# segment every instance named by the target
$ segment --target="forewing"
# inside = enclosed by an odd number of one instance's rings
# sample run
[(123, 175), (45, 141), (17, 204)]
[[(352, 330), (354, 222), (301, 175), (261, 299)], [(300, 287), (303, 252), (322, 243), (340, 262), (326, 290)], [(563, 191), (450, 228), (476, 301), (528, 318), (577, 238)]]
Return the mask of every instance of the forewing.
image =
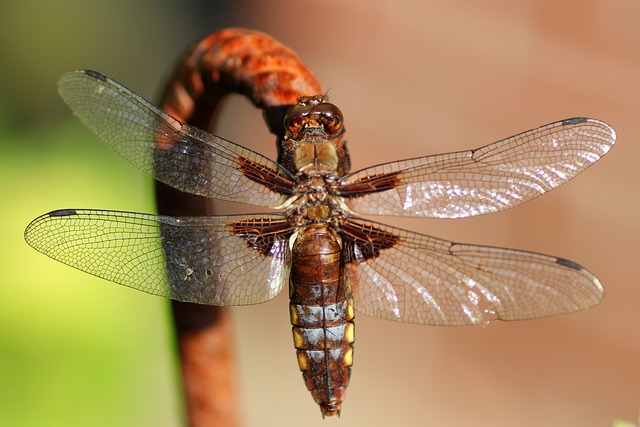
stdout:
[(290, 193), (293, 183), (288, 173), (271, 160), (246, 148), (183, 123), (163, 112), (141, 97), (109, 78), (93, 71), (79, 70), (64, 74), (58, 83), (61, 96), (83, 123), (104, 142), (134, 165), (158, 180), (182, 191), (212, 198), (257, 205), (275, 207), (281, 204)]
[(588, 271), (574, 262), (545, 255), (508, 249), (455, 243), (360, 219), (351, 219), (342, 226), (341, 233), (345, 255), (347, 280), (352, 284), (355, 310), (371, 316), (403, 322), (446, 326), (475, 324), (496, 320), (517, 320), (553, 316), (582, 310), (597, 304), (603, 297), (604, 291), (598, 280)]
[(418, 158), (383, 164), (356, 172), (341, 178), (336, 193), (345, 198), (346, 204), (352, 211), (365, 214), (392, 215), (444, 218), (466, 217), (495, 212), (519, 205), (559, 186), (570, 180), (597, 161), (608, 152), (615, 142), (616, 136), (614, 131), (609, 125), (596, 119), (582, 118), (573, 118), (549, 124), (511, 137), (474, 150)]
[(244, 305), (264, 302), (277, 295), (288, 280), (290, 255), (288, 241), (291, 231), (286, 219), (278, 215), (244, 215), (178, 218), (136, 213), (94, 210), (59, 210), (37, 217), (25, 230), (25, 239), (28, 244), (49, 257), (95, 276), (152, 294), (187, 302), (216, 305)]

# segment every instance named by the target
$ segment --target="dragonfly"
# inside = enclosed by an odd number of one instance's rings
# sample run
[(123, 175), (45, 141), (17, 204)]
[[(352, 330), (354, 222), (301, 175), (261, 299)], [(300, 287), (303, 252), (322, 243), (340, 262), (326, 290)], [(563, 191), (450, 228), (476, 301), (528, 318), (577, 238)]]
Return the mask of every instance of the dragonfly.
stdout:
[(178, 190), (210, 198), (272, 208), (271, 213), (193, 217), (175, 217), (141, 213), (87, 209), (54, 210), (33, 220), (25, 230), (25, 241), (38, 251), (71, 267), (134, 289), (180, 301), (221, 306), (249, 305), (267, 302), (288, 286), (293, 340), (304, 381), (324, 416), (339, 415), (349, 381), (353, 359), (355, 312), (399, 322), (441, 326), (480, 324), (495, 320), (520, 320), (565, 314), (593, 307), (602, 300), (605, 291), (596, 277), (581, 265), (563, 258), (512, 249), (456, 243), (362, 218), (357, 214), (433, 218), (462, 218), (502, 211), (524, 203), (567, 182), (603, 157), (615, 145), (615, 131), (601, 120), (579, 117), (554, 122), (476, 149), (390, 162), (351, 172), (342, 112), (323, 95), (302, 96), (284, 115), (285, 134), (277, 162), (240, 145), (177, 120), (113, 80), (95, 71), (81, 70), (65, 73), (58, 82), (60, 95), (82, 122), (100, 139), (142, 171)]

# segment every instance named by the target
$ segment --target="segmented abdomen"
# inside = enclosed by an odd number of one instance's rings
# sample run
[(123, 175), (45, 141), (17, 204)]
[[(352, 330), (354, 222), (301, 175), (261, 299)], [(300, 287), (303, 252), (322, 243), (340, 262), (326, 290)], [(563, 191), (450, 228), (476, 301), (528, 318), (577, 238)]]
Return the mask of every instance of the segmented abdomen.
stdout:
[(340, 238), (334, 231), (324, 225), (311, 225), (301, 230), (295, 240), (292, 252), (292, 263), (290, 285), (290, 311), (294, 342), (297, 352), (298, 362), (306, 384), (314, 399), (319, 405), (324, 416), (339, 415), (349, 381), (353, 350), (354, 336), (354, 313), (352, 304), (351, 291), (345, 281), (343, 281)]

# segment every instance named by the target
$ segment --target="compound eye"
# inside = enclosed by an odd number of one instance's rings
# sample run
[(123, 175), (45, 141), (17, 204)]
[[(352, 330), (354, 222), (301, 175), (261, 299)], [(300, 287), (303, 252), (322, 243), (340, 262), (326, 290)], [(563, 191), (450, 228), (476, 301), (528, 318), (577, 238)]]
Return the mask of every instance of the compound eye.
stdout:
[(343, 117), (342, 113), (338, 107), (332, 104), (328, 103), (323, 103), (315, 106), (314, 111), (321, 115), (320, 121), (324, 127), (325, 131), (328, 135), (334, 135), (338, 133), (342, 129), (343, 125)]
[(326, 111), (323, 111), (321, 120), (324, 127), (325, 132), (329, 135), (334, 135), (341, 131), (344, 123), (344, 119), (342, 116), (342, 112), (335, 105), (331, 104), (324, 104), (332, 107)]
[(340, 110), (335, 105), (325, 102), (320, 102), (316, 103), (300, 103), (291, 107), (285, 114), (284, 121), (285, 128), (290, 134), (299, 134), (305, 126), (309, 124), (314, 123), (322, 125), (325, 133), (329, 136), (335, 135), (341, 131), (343, 127), (343, 116)]
[(309, 112), (309, 106), (298, 104), (293, 106), (287, 111), (285, 115), (284, 120), (285, 129), (289, 132), (295, 134), (299, 133), (302, 129), (305, 118)]

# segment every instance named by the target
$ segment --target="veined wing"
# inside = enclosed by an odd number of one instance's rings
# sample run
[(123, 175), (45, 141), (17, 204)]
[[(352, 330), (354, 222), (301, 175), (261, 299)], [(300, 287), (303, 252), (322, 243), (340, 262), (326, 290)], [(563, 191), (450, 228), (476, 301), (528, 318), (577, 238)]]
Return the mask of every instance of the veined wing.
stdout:
[(178, 218), (137, 213), (95, 210), (69, 210), (52, 211), (35, 219), (25, 230), (25, 239), (33, 248), (58, 261), (101, 278), (152, 294), (187, 302), (216, 305), (244, 305), (264, 302), (276, 296), (287, 282), (290, 257), (289, 245), (290, 227), (285, 217), (278, 215), (240, 215)]
[(212, 198), (264, 206), (277, 207), (287, 198), (293, 185), (290, 175), (274, 162), (263, 156), (246, 148), (183, 123), (163, 112), (144, 99), (111, 79), (94, 71), (79, 70), (64, 74), (58, 82), (59, 91), (63, 99), (86, 126), (104, 142), (134, 165), (156, 179), (182, 191)]
[(475, 324), (496, 320), (518, 320), (558, 315), (586, 309), (601, 301), (605, 292), (596, 277), (581, 266), (571, 261), (550, 256), (516, 250), (456, 243), (353, 217), (340, 226), (346, 263), (346, 279), (352, 283), (355, 310), (371, 316), (403, 322), (445, 326)]
[(495, 212), (519, 205), (559, 186), (570, 180), (597, 161), (608, 152), (615, 142), (615, 131), (603, 121), (587, 118), (573, 118), (549, 124), (473, 150), (411, 159), (374, 166), (351, 174), (341, 178), (336, 193), (345, 198), (347, 206), (353, 211), (364, 214), (393, 215), (443, 218), (466, 217)]

